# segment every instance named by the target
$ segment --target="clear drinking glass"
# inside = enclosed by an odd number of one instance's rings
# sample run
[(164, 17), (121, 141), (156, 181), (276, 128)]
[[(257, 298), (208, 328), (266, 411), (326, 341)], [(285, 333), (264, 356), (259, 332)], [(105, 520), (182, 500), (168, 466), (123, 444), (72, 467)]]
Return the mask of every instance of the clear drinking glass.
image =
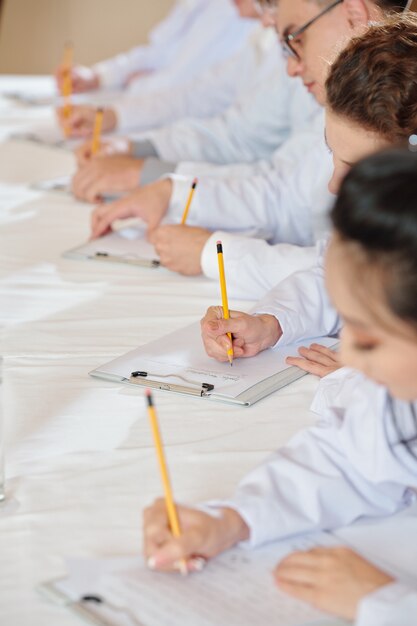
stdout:
[[(0, 380), (0, 505), (5, 499), (5, 441), (6, 431), (4, 423), (4, 417), (2, 396), (1, 377)], [(0, 371), (0, 377), (1, 375), (1, 369)]]

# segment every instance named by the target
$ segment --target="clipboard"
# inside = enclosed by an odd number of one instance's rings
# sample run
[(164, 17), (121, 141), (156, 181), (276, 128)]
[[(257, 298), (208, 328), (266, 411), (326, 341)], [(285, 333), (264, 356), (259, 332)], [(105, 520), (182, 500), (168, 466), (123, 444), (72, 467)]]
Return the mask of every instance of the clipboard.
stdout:
[(338, 340), (332, 337), (316, 338), (286, 347), (267, 350), (252, 358), (235, 360), (232, 369), (228, 363), (220, 363), (207, 356), (201, 339), (199, 322), (136, 349), (90, 372), (90, 376), (99, 378), (120, 384), (150, 388), (166, 392), (200, 398), (206, 400), (248, 407), (308, 374), (297, 367), (286, 365), (285, 358), (298, 355), (298, 347), (317, 342), (334, 349), (338, 344)]
[(70, 194), (71, 190), (71, 176), (62, 176), (49, 179), (45, 179), (34, 183), (30, 186), (35, 190), (47, 192), (58, 192), (68, 194)]
[[(258, 549), (250, 553), (242, 548), (235, 548), (211, 561), (202, 573), (192, 574), (186, 578), (173, 574), (150, 572), (139, 560), (131, 557), (111, 559), (71, 560), (67, 562), (69, 572), (67, 577), (47, 582), (38, 587), (38, 591), (48, 600), (61, 607), (69, 610), (87, 623), (97, 626), (168, 626), (173, 624), (185, 626), (228, 624), (232, 626), (241, 626), (243, 617), (244, 626), (255, 623), (252, 619), (254, 612), (259, 624), (270, 624), (273, 616), (283, 626), (289, 623), (301, 626), (340, 626), (346, 624), (278, 591), (272, 581), (271, 570), (276, 563), (299, 546), (308, 548), (317, 545), (308, 539), (300, 538), (295, 542), (287, 541)], [(340, 544), (329, 535), (324, 540), (324, 545)], [(241, 596), (241, 585), (246, 588), (245, 602)], [(176, 607), (180, 607), (180, 614), (172, 618)], [(206, 594), (209, 590), (209, 598), (207, 607)], [(288, 611), (292, 613), (289, 620)]]
[(158, 269), (161, 265), (153, 247), (145, 238), (145, 228), (141, 226), (134, 227), (127, 227), (86, 243), (63, 254), (64, 258), (76, 260), (81, 260), (94, 261), (102, 263), (120, 264), (129, 266), (153, 269)]
[[(68, 610), (87, 625), (92, 626), (150, 626), (140, 621), (127, 610), (110, 603), (99, 596), (93, 594), (74, 599), (59, 589), (59, 585), (66, 579), (59, 579), (39, 585), (37, 589), (41, 596), (57, 606)], [(315, 621), (313, 625), (310, 621), (309, 626), (349, 626), (348, 623), (329, 616), (322, 621)], [(100, 597), (99, 603), (95, 600)], [(151, 626), (159, 626), (156, 624), (152, 624)]]

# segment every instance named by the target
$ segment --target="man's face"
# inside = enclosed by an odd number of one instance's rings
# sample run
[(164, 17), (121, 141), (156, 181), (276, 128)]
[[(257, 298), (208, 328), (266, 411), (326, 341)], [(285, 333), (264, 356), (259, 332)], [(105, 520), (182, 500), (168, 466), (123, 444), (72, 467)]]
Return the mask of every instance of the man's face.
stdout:
[[(359, 32), (359, 28), (353, 26), (348, 14), (348, 9), (341, 3), (322, 16), (291, 44), (298, 54), (299, 59), (289, 57), (288, 62), (288, 72), (290, 76), (300, 76), (308, 90), (312, 93), (319, 103), (325, 105), (325, 91), (324, 87), (330, 64), (347, 44), (353, 36)], [(287, 35), (293, 33), (319, 14), (326, 7), (311, 0), (279, 0), (276, 15), (276, 22), (277, 30), (281, 40)]]

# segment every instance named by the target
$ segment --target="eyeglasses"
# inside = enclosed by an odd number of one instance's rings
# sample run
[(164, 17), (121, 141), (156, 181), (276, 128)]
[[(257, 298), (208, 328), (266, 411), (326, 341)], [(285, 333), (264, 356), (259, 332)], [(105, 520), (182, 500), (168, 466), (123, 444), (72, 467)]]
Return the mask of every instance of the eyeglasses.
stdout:
[(284, 55), (286, 58), (290, 57), (295, 58), (300, 61), (301, 59), (297, 51), (293, 48), (292, 42), (294, 41), (319, 19), (326, 14), (335, 7), (343, 2), (343, 0), (337, 0), (331, 4), (323, 10), (315, 17), (308, 21), (305, 25), (298, 29), (294, 32), (286, 35), (284, 38), (282, 45)]
[(276, 14), (277, 6), (277, 1), (271, 0), (268, 3), (264, 0), (255, 0), (253, 2), (255, 10), (261, 17), (267, 14), (272, 15)]

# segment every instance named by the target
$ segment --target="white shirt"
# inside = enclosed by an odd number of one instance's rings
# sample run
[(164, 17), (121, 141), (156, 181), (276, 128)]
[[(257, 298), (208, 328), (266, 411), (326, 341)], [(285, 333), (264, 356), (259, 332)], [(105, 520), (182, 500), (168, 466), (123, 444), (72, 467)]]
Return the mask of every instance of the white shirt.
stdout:
[(394, 583), (383, 587), (372, 594), (365, 597), (360, 604), (357, 617), (355, 622), (355, 626), (415, 626), (417, 622), (417, 589), (413, 589), (405, 585), (398, 583)]
[[(249, 527), (251, 547), (305, 532), (341, 528), (363, 517), (380, 518), (398, 512), (416, 500), (417, 486), (417, 459), (399, 441), (400, 435), (395, 427), (394, 414), (406, 438), (415, 435), (415, 427), (409, 403), (389, 399), (386, 389), (352, 370), (345, 368), (323, 378), (312, 407), (322, 416), (321, 425), (302, 432), (242, 480), (232, 500), (208, 503), (212, 507), (226, 506), (237, 510)], [(417, 591), (396, 583), (383, 588), (364, 599), (359, 608), (356, 626), (410, 626), (416, 623)], [(417, 400), (413, 405), (417, 411)]]
[[(341, 328), (341, 319), (331, 303), (325, 285), (324, 263), (327, 240), (323, 240), (314, 248), (305, 249), (305, 255), (309, 257), (311, 264), (310, 268), (293, 274), (270, 290), (257, 304), (255, 308), (256, 313), (273, 315), (278, 319), (283, 333), (278, 343), (282, 345), (309, 338), (337, 334)], [(299, 259), (299, 254), (295, 251), (292, 255)]]
[(184, 119), (164, 128), (148, 132), (143, 136), (151, 141), (160, 159), (171, 162), (206, 162), (220, 164), (253, 162), (258, 160), (270, 158), (273, 153), (292, 133), (310, 129), (314, 118), (321, 108), (307, 91), (300, 80), (287, 76), (285, 59), (274, 46), (273, 51), (275, 67), (258, 88), (247, 91), (226, 111), (219, 116), (208, 119)]
[[(259, 22), (254, 31), (243, 47), (231, 56), (207, 69), (202, 68), (198, 75), (175, 85), (161, 86), (151, 92), (133, 94), (129, 91), (116, 99), (113, 106), (118, 118), (118, 129), (139, 131), (162, 126), (186, 117), (204, 118), (213, 116), (222, 112), (248, 91), (257, 90), (267, 76), (284, 63), (279, 52), (276, 34), (272, 28), (263, 28)], [(195, 55), (191, 47), (189, 57)]]
[(131, 74), (142, 71), (150, 73), (131, 83), (129, 90), (143, 94), (177, 85), (187, 81), (233, 54), (244, 46), (254, 27), (254, 21), (240, 18), (231, 0), (177, 0), (172, 10), (164, 20), (151, 31), (148, 45), (137, 47), (126, 53), (117, 56), (94, 66), (100, 77), (102, 86), (106, 88), (124, 87)]
[[(343, 527), (363, 517), (380, 517), (390, 515), (409, 505), (415, 499), (417, 488), (417, 460), (401, 445), (397, 445), (398, 435), (395, 430), (387, 392), (383, 387), (353, 371), (344, 368), (322, 379), (319, 388), (319, 394), (313, 405), (325, 421), (322, 425), (303, 431), (240, 482), (234, 498), (224, 506), (231, 506), (239, 512), (250, 528), (250, 545), (254, 547), (267, 542), (314, 530), (330, 530)], [(394, 401), (394, 411), (411, 432), (413, 426), (409, 403)]]
[[(328, 211), (334, 201), (334, 196), (328, 192), (327, 185), (333, 169), (332, 160), (323, 138), (323, 119), (321, 111), (316, 117), (314, 126), (310, 131), (296, 133), (277, 150), (270, 161), (221, 167), (197, 164), (182, 164), (178, 169), (182, 174), (171, 175), (174, 184), (167, 218), (174, 223), (179, 222), (192, 178), (198, 175), (199, 183), (190, 212), (188, 223), (202, 226), (214, 232), (203, 249), (201, 260), (204, 275), (216, 279), (218, 274), (215, 242), (219, 239), (224, 240), (224, 250), (228, 273), (228, 288), (232, 296), (256, 299), (277, 283), (294, 272), (312, 266), (316, 257), (316, 250), (303, 250), (297, 246), (313, 246), (326, 232)], [(265, 239), (268, 243), (242, 236), (241, 233)], [(298, 247), (280, 246), (268, 247), (268, 244), (283, 244), (294, 244)]]

